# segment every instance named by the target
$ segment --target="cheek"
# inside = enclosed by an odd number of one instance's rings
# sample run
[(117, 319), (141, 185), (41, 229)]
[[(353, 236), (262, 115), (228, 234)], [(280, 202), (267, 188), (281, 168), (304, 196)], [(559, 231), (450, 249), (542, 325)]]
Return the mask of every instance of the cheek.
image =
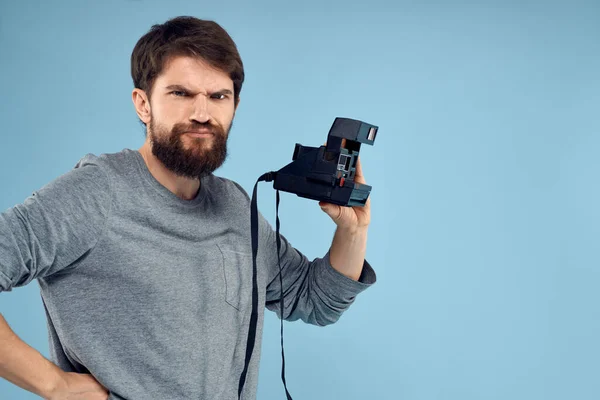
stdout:
[(213, 118), (218, 121), (218, 123), (224, 127), (230, 126), (234, 113), (233, 107), (215, 107), (215, 108), (212, 114)]
[(171, 128), (174, 124), (185, 120), (184, 117), (185, 113), (183, 111), (181, 106), (166, 105), (155, 112), (156, 120), (158, 122), (165, 127)]

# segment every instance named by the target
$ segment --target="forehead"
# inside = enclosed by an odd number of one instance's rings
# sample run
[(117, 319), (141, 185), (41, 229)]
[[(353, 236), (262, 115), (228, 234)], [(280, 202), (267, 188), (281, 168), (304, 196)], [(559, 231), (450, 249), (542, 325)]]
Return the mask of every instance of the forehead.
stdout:
[(168, 60), (165, 64), (163, 70), (156, 80), (156, 84), (163, 87), (174, 84), (186, 85), (192, 89), (202, 89), (211, 88), (218, 90), (225, 88), (233, 89), (233, 82), (227, 73), (212, 66), (200, 58), (185, 56), (176, 56)]

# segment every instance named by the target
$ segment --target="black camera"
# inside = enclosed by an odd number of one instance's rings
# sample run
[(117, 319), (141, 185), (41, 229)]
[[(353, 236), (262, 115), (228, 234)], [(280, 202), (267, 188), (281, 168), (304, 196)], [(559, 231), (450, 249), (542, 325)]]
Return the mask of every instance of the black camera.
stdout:
[(372, 188), (368, 185), (355, 182), (356, 164), (362, 142), (373, 146), (379, 127), (357, 120), (338, 117), (334, 121), (328, 135), (326, 145), (318, 147), (303, 146), (297, 143), (292, 158), (292, 162), (275, 173), (273, 185), (274, 189), (296, 194), (301, 197), (326, 202), (343, 206), (364, 206)]

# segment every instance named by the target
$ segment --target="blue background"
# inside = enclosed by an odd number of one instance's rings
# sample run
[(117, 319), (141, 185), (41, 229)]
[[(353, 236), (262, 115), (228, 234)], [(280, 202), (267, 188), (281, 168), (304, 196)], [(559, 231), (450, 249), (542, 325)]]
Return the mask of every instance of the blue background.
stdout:
[[(367, 256), (378, 273), (378, 283), (364, 293), (336, 325), (324, 328), (286, 322), (286, 350), (289, 387), (294, 399), (579, 399), (600, 399), (600, 188), (600, 2), (382, 2), (322, 1), (284, 2), (148, 1), (56, 2), (0, 0), (0, 209), (7, 209), (70, 168), (86, 153), (114, 152), (142, 146), (144, 135), (131, 102), (130, 54), (137, 40), (155, 23), (183, 14), (216, 20), (234, 37), (245, 64), (247, 77), (229, 144), (231, 157), (217, 174), (236, 180), (250, 192), (258, 175), (289, 163), (296, 142), (311, 146), (322, 145), (335, 116), (357, 118), (381, 127), (375, 145), (360, 149), (367, 182), (372, 185), (372, 215)], [(310, 258), (324, 255), (330, 244), (335, 226), (314, 202), (283, 193), (281, 209), (282, 233)], [(0, 294), (0, 312), (24, 341), (48, 356), (47, 334), (38, 284)], [(279, 327), (275, 315), (267, 312), (258, 399), (284, 399), (280, 378)], [(260, 210), (273, 223), (275, 195), (269, 183), (259, 185)], [(1, 399), (38, 398), (2, 380)]]

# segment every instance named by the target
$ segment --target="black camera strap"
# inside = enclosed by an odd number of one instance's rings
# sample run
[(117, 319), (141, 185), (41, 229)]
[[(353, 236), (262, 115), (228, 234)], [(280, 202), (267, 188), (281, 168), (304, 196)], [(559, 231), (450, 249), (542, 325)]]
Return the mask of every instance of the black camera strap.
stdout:
[(337, 117), (329, 131), (326, 144), (319, 147), (303, 146), (297, 143), (292, 158), (292, 162), (275, 172), (271, 171), (260, 176), (254, 187), (251, 203), (251, 224), (253, 267), (252, 310), (246, 349), (245, 365), (239, 380), (238, 399), (240, 400), (253, 350), (255, 345), (258, 316), (258, 294), (257, 273), (258, 229), (257, 184), (262, 181), (269, 182), (274, 181), (273, 187), (277, 192), (276, 215), (276, 239), (279, 269), (282, 364), (282, 379), (288, 400), (292, 400), (287, 388), (285, 376), (285, 359), (283, 343), (283, 323), (284, 317), (283, 284), (280, 249), (281, 245), (279, 215), (279, 191), (293, 193), (301, 197), (347, 206), (364, 206), (370, 194), (371, 186), (354, 181), (361, 144), (373, 145), (379, 127), (354, 119)]
[[(238, 389), (238, 399), (241, 399), (241, 395), (245, 383), (249, 365), (255, 344), (258, 315), (258, 293), (257, 270), (258, 230), (257, 186), (260, 181), (270, 182), (274, 180), (276, 172), (268, 172), (259, 177), (254, 187), (251, 203), (251, 234), (253, 265), (252, 292), (252, 308), (246, 350), (245, 363), (244, 368), (240, 377)], [(282, 369), (281, 378), (286, 392), (287, 400), (293, 400), (287, 388), (285, 376), (285, 362), (283, 332), (284, 307), (283, 296), (283, 284), (281, 263), (280, 256), (281, 241), (280, 234), (280, 223), (278, 214), (280, 198), (279, 189), (276, 192), (276, 241), (279, 271), (280, 291), (280, 307), (282, 362)]]

